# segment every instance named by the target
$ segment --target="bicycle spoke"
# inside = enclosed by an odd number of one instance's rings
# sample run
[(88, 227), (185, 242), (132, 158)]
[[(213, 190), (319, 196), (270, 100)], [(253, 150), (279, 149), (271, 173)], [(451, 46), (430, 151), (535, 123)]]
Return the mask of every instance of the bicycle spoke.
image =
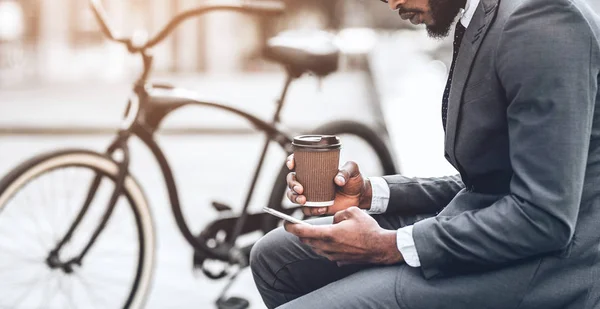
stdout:
[(58, 208), (60, 208), (60, 204), (56, 197), (56, 191), (60, 188), (56, 188), (57, 182), (56, 184), (55, 179), (56, 171), (52, 171), (46, 174), (46, 178), (48, 186), (46, 188), (48, 191), (49, 203), (45, 204), (45, 208), (49, 211), (49, 216), (48, 218), (52, 225), (52, 229), (58, 234), (57, 225), (57, 218)]
[[(52, 299), (50, 300), (59, 299), (60, 302), (60, 297), (58, 296), (62, 296), (63, 300), (64, 301), (68, 301), (66, 296), (67, 294), (64, 288), (65, 282), (69, 282), (70, 280), (70, 275), (65, 274), (63, 273), (59, 273), (56, 278), (57, 278), (57, 288)], [(65, 308), (64, 305), (59, 308)]]
[[(49, 220), (49, 217), (47, 213), (47, 209), (45, 201), (47, 196), (46, 183), (46, 178), (42, 175), (40, 178), (39, 183), (37, 187), (38, 193), (34, 195), (37, 199), (33, 205), (31, 206), (35, 207), (34, 211), (34, 216), (40, 227), (42, 227), (42, 221), (45, 226), (50, 228), (50, 230), (47, 234), (50, 238), (51, 241), (53, 241), (55, 237), (52, 233), (52, 225)], [(35, 214), (39, 214), (40, 217), (38, 222)]]
[[(44, 289), (42, 298), (42, 302), (40, 304), (39, 308), (43, 308), (44, 305), (50, 305), (51, 301), (56, 293), (55, 289), (51, 289), (51, 280), (48, 281), (47, 289)], [(55, 280), (53, 281), (56, 281), (56, 276), (54, 276), (51, 278)]]
[[(72, 207), (72, 202), (73, 196), (74, 186), (69, 186), (66, 193), (67, 199), (67, 212), (71, 213)], [(67, 184), (70, 183), (74, 183), (70, 181), (70, 176), (72, 176), (72, 172), (73, 168), (64, 168), (63, 171), (64, 171), (63, 175), (64, 175), (63, 183)]]
[[(14, 250), (18, 250), (18, 249), (11, 247), (0, 245), (0, 253), (4, 254), (7, 253), (12, 253), (12, 255), (21, 255), (22, 253)], [(25, 256), (27, 260), (28, 259), (34, 259), (34, 257), (30, 256)]]
[[(67, 201), (66, 205), (67, 205), (65, 212), (71, 214), (71, 220), (70, 218), (71, 225), (75, 220), (77, 215), (82, 209), (84, 200), (79, 197), (77, 202), (78, 204), (74, 206), (73, 204), (74, 186), (69, 186), (66, 193), (67, 197), (66, 201)], [(72, 183), (85, 183), (85, 181), (81, 182), (78, 177), (72, 181), (74, 173), (74, 168), (69, 168), (70, 174), (71, 175), (65, 176), (69, 179), (64, 182), (65, 184)], [(79, 176), (81, 174), (76, 174), (74, 175)]]
[(25, 221), (23, 224), (19, 224), (19, 232), (12, 230), (16, 224), (12, 223), (11, 221), (12, 216), (5, 218), (7, 222), (11, 222), (6, 224), (0, 225), (0, 234), (5, 234), (4, 238), (10, 238), (12, 241), (16, 235), (30, 236), (28, 237), (24, 237), (19, 239), (27, 238), (34, 239), (28, 243), (42, 245), (44, 244), (40, 237), (39, 238), (39, 233), (31, 232), (30, 224), (25, 224)]
[(48, 222), (51, 228), (51, 234), (53, 237), (54, 241), (58, 243), (60, 241), (58, 233), (59, 233), (57, 226), (57, 218), (56, 214), (57, 212), (56, 208), (60, 207), (59, 203), (54, 204), (53, 201), (57, 201), (55, 197), (56, 191), (52, 188), (55, 183), (51, 177), (55, 175), (54, 171), (50, 171), (46, 176), (46, 185), (45, 187), (46, 197), (49, 197), (49, 202), (45, 200), (42, 206), (46, 211)]
[[(57, 284), (58, 288), (58, 292), (62, 293), (62, 295), (64, 295), (66, 294), (63, 288), (64, 280), (64, 276), (65, 275), (61, 274), (58, 277)], [(60, 293), (56, 293), (56, 296), (60, 295), (58, 294)]]
[[(75, 219), (73, 214), (69, 213), (68, 208), (68, 201), (65, 197), (68, 189), (74, 186), (69, 186), (65, 187), (67, 184), (60, 180), (59, 175), (64, 175), (64, 169), (59, 169), (55, 176), (55, 184), (61, 184), (60, 188), (54, 191), (53, 200), (59, 201), (56, 206), (57, 208), (55, 212), (57, 224), (56, 230), (58, 234), (59, 239), (62, 239), (68, 230), (69, 225), (62, 224), (65, 222), (70, 222)], [(60, 193), (61, 198), (59, 199), (56, 195)]]
[(122, 279), (122, 277), (128, 275), (121, 272), (115, 273), (114, 271), (110, 272), (105, 271), (107, 270), (87, 269), (85, 273), (89, 275), (104, 281), (110, 281), (116, 279)]
[(108, 282), (94, 282), (92, 285), (94, 286), (94, 290), (100, 292), (101, 295), (108, 295), (113, 294), (115, 293), (110, 293), (111, 291), (115, 292), (115, 291), (119, 292), (119, 290), (122, 294), (123, 290), (123, 287), (127, 286), (125, 284), (115, 285)]
[(70, 308), (75, 309), (77, 309), (77, 305), (76, 307), (74, 300), (73, 299), (74, 292), (73, 294), (73, 280), (69, 280), (69, 293), (67, 293), (68, 297), (66, 297), (67, 299), (67, 303), (68, 303)]
[[(16, 258), (14, 262), (10, 263), (4, 262), (6, 263), (0, 263), (0, 269), (6, 268), (10, 268), (14, 267), (14, 264), (41, 264), (45, 262), (41, 259), (35, 259), (27, 257), (22, 257), (17, 260)], [(2, 260), (6, 261), (5, 260), (4, 257)]]
[(3, 276), (4, 275), (10, 271), (15, 269), (15, 267), (25, 267), (30, 268), (33, 266), (38, 266), (43, 265), (41, 261), (34, 261), (36, 262), (28, 261), (23, 261), (17, 260), (13, 263), (6, 263), (0, 264), (0, 273), (1, 271)]
[[(4, 213), (2, 217), (5, 222), (11, 222), (9, 223), (3, 223), (1, 226), (4, 228), (1, 230), (7, 229), (11, 227), (16, 227), (15, 222), (19, 222), (12, 214), (11, 210), (6, 212), (8, 213)], [(13, 202), (17, 205), (16, 209), (25, 209), (22, 204), (22, 200), (18, 199), (19, 195), (13, 197), (7, 202)], [(39, 230), (38, 233), (33, 233), (36, 239), (40, 245), (43, 245), (43, 241), (40, 237)], [(13, 237), (16, 233), (13, 231), (5, 233), (10, 237)], [(38, 230), (38, 226), (34, 223), (33, 225), (36, 230)], [(32, 222), (31, 219), (30, 217), (28, 221)], [(21, 227), (24, 225), (22, 224), (19, 226)]]
[[(26, 272), (23, 267), (19, 268), (8, 268), (7, 270), (3, 270), (2, 273), (2, 277), (9, 278), (17, 278), (22, 276), (16, 276), (20, 273)], [(26, 269), (31, 269), (31, 267), (30, 267)], [(2, 285), (2, 282), (0, 282), (0, 285)]]
[[(24, 209), (26, 213), (27, 212), (28, 216), (26, 217), (30, 218), (30, 222), (33, 224), (37, 231), (37, 233), (36, 234), (43, 245), (46, 246), (47, 242), (43, 239), (42, 240), (41, 235), (47, 234), (40, 230), (42, 226), (40, 221), (37, 220), (37, 216), (33, 213), (29, 206)], [(28, 205), (36, 205), (36, 203), (33, 203), (33, 199), (28, 200)], [(49, 245), (48, 248), (50, 247)]]
[(20, 304), (39, 284), (39, 283), (43, 281), (48, 278), (51, 274), (52, 273), (48, 274), (47, 274), (42, 281), (37, 281), (31, 289), (29, 289), (23, 294), (17, 298), (17, 302), (16, 302), (11, 306), (8, 307), (12, 308), (16, 308), (18, 304)]
[(96, 262), (101, 262), (103, 266), (104, 265), (108, 263), (114, 262), (123, 261), (122, 263), (137, 261), (137, 258), (126, 259), (120, 256), (117, 256), (99, 253), (94, 253), (93, 256), (93, 261)]
[[(0, 233), (7, 236), (0, 236), (1, 243), (8, 243), (15, 242), (19, 244), (21, 248), (34, 255), (44, 255), (44, 249), (40, 249), (40, 243), (36, 239), (35, 235), (31, 233), (26, 233), (28, 237), (24, 237), (16, 238), (11, 236), (14, 236), (14, 231), (4, 233), (2, 229)], [(0, 255), (4, 252), (0, 251)], [(21, 235), (24, 233), (17, 233)]]
[[(11, 287), (25, 286), (29, 286), (33, 283), (38, 281), (39, 275), (38, 276), (34, 276), (34, 277), (19, 281), (10, 283), (6, 282), (1, 282), (0, 280), (0, 287), (6, 287), (8, 288), (4, 288), (0, 289), (0, 291), (5, 291), (12, 294), (13, 292), (7, 287), (13, 286)], [(0, 298), (1, 301), (4, 298)]]
[[(66, 207), (67, 200), (63, 197), (67, 195), (66, 194), (67, 188), (60, 188), (62, 189), (60, 193), (63, 198), (61, 198), (60, 202), (55, 212), (56, 217), (58, 222), (57, 227), (58, 236), (62, 238), (66, 232), (66, 227), (61, 224), (61, 219), (66, 221), (70, 218), (70, 214), (67, 212)], [(64, 170), (61, 168), (56, 171), (55, 180), (57, 184), (59, 183), (63, 185), (65, 184), (64, 179)], [(55, 195), (52, 200), (56, 199)]]
[[(79, 280), (82, 284), (88, 288), (84, 288), (84, 290), (85, 290), (89, 300), (93, 307), (96, 308), (96, 302), (97, 300), (101, 300), (101, 302), (105, 302), (103, 298), (97, 296), (93, 289), (91, 288), (89, 283), (82, 277), (77, 273), (75, 273), (75, 278)], [(96, 301), (93, 300), (94, 298)]]

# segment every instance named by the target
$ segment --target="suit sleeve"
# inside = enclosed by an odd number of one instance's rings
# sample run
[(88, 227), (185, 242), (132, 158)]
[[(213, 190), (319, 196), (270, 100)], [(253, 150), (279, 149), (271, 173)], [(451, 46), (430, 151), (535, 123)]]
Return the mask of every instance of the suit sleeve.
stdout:
[(395, 213), (403, 215), (434, 214), (442, 210), (456, 195), (460, 190), (465, 187), (459, 175), (427, 178), (413, 178), (400, 175), (386, 176), (383, 177), (388, 184), (390, 189), (390, 197), (386, 211), (386, 213)]
[(510, 183), (510, 193), (486, 208), (462, 213), (453, 217), (434, 217), (414, 224), (413, 235), (424, 275), (428, 278), (495, 268), (522, 259), (565, 249), (571, 241), (574, 232), (581, 199), (589, 149), (599, 74), (598, 47), (589, 25), (579, 10), (567, 0), (552, 1), (528, 1), (526, 5), (516, 9), (506, 23), (496, 51), (496, 70), (507, 97), (507, 114), (509, 141), (509, 154), (514, 173)]

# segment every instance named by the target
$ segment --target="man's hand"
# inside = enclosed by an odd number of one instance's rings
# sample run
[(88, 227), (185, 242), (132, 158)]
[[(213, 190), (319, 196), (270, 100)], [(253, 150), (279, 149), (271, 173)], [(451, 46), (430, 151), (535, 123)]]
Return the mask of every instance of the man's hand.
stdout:
[(316, 253), (340, 265), (353, 264), (393, 264), (402, 262), (403, 258), (396, 245), (396, 231), (382, 229), (373, 218), (355, 206), (334, 214), (334, 224), (327, 226), (316, 225), (312, 226), (285, 222), (285, 230), (299, 237), (302, 242), (312, 247)]
[[(303, 213), (308, 216), (315, 216), (327, 214), (332, 215), (339, 211), (344, 210), (352, 206), (357, 206), (362, 209), (370, 209), (372, 194), (370, 182), (364, 179), (360, 172), (357, 164), (351, 161), (344, 164), (334, 179), (336, 186), (336, 195), (334, 201), (334, 205), (327, 207), (303, 207)], [(288, 198), (294, 203), (302, 205), (306, 204), (306, 198), (303, 194), (303, 186), (297, 181), (295, 173), (291, 172), (287, 177), (288, 189), (286, 193)], [(292, 171), (295, 166), (294, 157), (292, 153), (287, 159), (286, 165)]]

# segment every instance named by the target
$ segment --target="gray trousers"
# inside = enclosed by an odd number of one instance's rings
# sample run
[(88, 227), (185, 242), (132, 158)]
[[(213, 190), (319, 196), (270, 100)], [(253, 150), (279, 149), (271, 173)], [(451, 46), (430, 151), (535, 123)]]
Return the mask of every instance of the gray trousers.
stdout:
[[(389, 266), (373, 265), (351, 265), (338, 267), (336, 263), (330, 261), (316, 254), (309, 246), (302, 244), (296, 236), (287, 232), (281, 227), (272, 231), (259, 240), (254, 246), (251, 253), (250, 265), (256, 285), (265, 303), (268, 308), (307, 308), (311, 309), (328, 308), (360, 309), (373, 308), (401, 308), (396, 300), (397, 278), (403, 267), (409, 267), (403, 263)], [(406, 225), (414, 223), (417, 218), (405, 218), (387, 215), (373, 215), (383, 229), (394, 230)], [(332, 217), (311, 220), (311, 224), (332, 224)]]

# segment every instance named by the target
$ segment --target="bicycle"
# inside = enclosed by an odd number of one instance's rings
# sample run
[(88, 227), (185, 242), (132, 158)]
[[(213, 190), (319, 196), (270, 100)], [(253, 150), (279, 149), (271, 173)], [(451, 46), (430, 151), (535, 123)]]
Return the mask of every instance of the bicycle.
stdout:
[[(143, 62), (143, 72), (134, 84), (132, 93), (126, 104), (123, 122), (115, 138), (104, 153), (78, 149), (59, 150), (39, 155), (23, 162), (0, 180), (0, 228), (8, 226), (1, 223), (23, 212), (28, 220), (19, 220), (19, 227), (31, 227), (36, 244), (47, 248), (47, 228), (61, 218), (69, 222), (50, 235), (50, 247), (35, 253), (43, 257), (33, 258), (31, 249), (22, 257), (8, 259), (23, 242), (15, 242), (14, 238), (24, 233), (9, 233), (10, 241), (0, 239), (0, 269), (9, 269), (0, 273), (0, 282), (17, 282), (26, 288), (25, 294), (15, 297), (0, 298), (0, 308), (36, 307), (27, 302), (39, 286), (39, 271), (33, 279), (10, 276), (10, 271), (29, 263), (37, 266), (26, 269), (39, 270), (45, 280), (56, 271), (63, 277), (73, 278), (70, 284), (71, 295), (64, 296), (69, 306), (78, 303), (80, 307), (91, 308), (97, 300), (93, 284), (84, 275), (99, 277), (112, 275), (107, 273), (98, 274), (85, 265), (97, 263), (106, 269), (105, 255), (99, 253), (103, 245), (114, 248), (117, 240), (129, 240), (135, 243), (117, 250), (107, 250), (121, 263), (127, 263), (130, 278), (119, 285), (98, 285), (113, 292), (103, 301), (112, 301), (106, 308), (143, 308), (152, 278), (155, 242), (153, 221), (148, 202), (141, 187), (128, 170), (129, 162), (128, 139), (133, 136), (139, 138), (151, 151), (157, 161), (166, 186), (173, 214), (180, 232), (187, 242), (194, 250), (194, 266), (200, 268), (206, 276), (212, 279), (220, 279), (229, 275), (230, 266), (215, 272), (204, 265), (207, 260), (217, 260), (238, 268), (217, 299), (218, 308), (246, 308), (249, 302), (239, 298), (225, 298), (225, 293), (241, 269), (247, 266), (251, 246), (237, 247), (235, 243), (238, 237), (256, 231), (267, 232), (279, 226), (279, 219), (264, 213), (251, 213), (247, 210), (271, 142), (275, 143), (290, 154), (292, 138), (278, 127), (288, 88), (292, 81), (308, 71), (322, 78), (337, 70), (339, 51), (331, 46), (317, 54), (281, 40), (270, 41), (265, 52), (269, 58), (286, 66), (287, 77), (271, 122), (266, 122), (250, 114), (223, 104), (203, 100), (192, 94), (173, 86), (147, 82), (153, 60), (150, 49), (164, 39), (184, 20), (215, 10), (226, 10), (275, 16), (285, 11), (280, 2), (260, 1), (240, 1), (228, 4), (205, 4), (177, 15), (155, 36), (145, 42), (134, 43), (132, 39), (117, 36), (110, 25), (99, 0), (91, 0), (90, 4), (103, 32), (110, 40), (125, 45), (130, 53), (141, 55)], [(221, 214), (198, 235), (192, 233), (183, 215), (172, 171), (162, 150), (153, 138), (163, 119), (173, 111), (188, 105), (211, 107), (229, 112), (245, 119), (267, 136), (240, 215), (231, 215), (232, 207), (215, 202), (211, 205)], [(323, 134), (351, 134), (365, 141), (376, 154), (384, 174), (396, 174), (396, 168), (388, 147), (375, 131), (363, 124), (351, 121), (336, 121), (317, 128), (312, 132)], [(292, 214), (298, 207), (283, 207), (288, 169), (283, 164), (268, 202), (269, 207)], [(52, 219), (45, 225), (36, 219), (35, 205), (43, 205), (41, 212)], [(46, 191), (49, 184), (55, 185), (62, 181), (66, 183), (65, 192), (58, 190)], [(37, 187), (44, 194), (32, 195), (29, 190)], [(84, 184), (83, 190), (75, 192), (74, 185)], [(110, 224), (116, 220), (123, 220), (130, 224)], [(39, 200), (49, 196), (53, 205)], [(42, 308), (51, 308), (52, 304), (43, 302)], [(67, 212), (77, 205), (70, 218)], [(54, 212), (48, 214), (49, 205)], [(111, 240), (107, 246), (105, 239)]]

